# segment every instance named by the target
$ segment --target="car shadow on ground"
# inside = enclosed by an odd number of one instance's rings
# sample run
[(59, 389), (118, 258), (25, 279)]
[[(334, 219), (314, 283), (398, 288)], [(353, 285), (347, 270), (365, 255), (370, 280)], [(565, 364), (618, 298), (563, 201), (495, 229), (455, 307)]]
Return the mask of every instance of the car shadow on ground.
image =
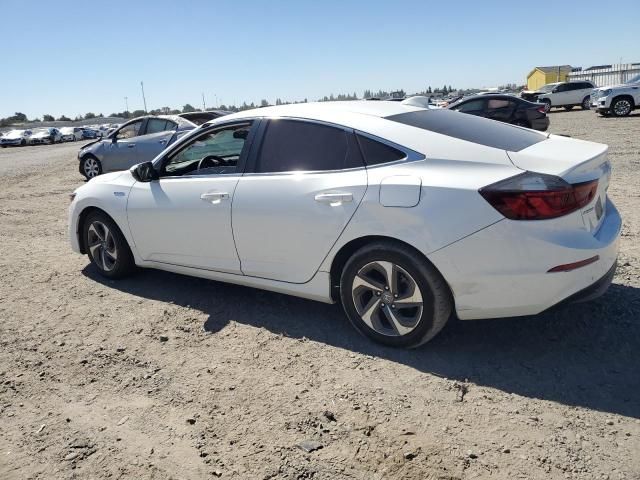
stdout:
[(640, 419), (640, 289), (616, 284), (601, 298), (591, 302), (560, 307), (534, 317), (469, 321), (451, 321), (440, 335), (423, 347), (413, 350), (392, 349), (375, 344), (358, 334), (350, 325), (339, 306), (324, 304), (264, 291), (153, 270), (141, 270), (131, 278), (111, 282), (99, 276), (93, 266), (89, 265), (83, 271), (86, 276), (104, 285), (139, 297), (167, 302), (200, 310), (208, 316), (202, 329), (213, 334), (222, 330), (231, 320), (294, 338), (306, 338), (332, 346), (382, 358), (439, 376), (496, 388), (505, 392), (633, 417)]

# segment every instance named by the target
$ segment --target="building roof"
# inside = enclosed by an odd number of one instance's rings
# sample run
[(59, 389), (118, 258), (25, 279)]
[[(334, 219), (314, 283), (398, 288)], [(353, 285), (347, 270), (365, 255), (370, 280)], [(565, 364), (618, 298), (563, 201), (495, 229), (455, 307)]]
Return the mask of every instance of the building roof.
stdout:
[(557, 73), (559, 68), (562, 73), (567, 73), (571, 72), (572, 68), (570, 65), (563, 65), (559, 66), (537, 66), (528, 74), (528, 78), (537, 70), (542, 72), (546, 74), (551, 73)]

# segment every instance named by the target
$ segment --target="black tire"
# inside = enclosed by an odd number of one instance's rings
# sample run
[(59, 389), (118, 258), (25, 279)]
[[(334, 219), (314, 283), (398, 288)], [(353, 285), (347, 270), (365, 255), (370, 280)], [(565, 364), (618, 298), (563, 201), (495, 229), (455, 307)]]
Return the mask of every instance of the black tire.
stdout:
[[(135, 264), (132, 253), (126, 240), (120, 229), (112, 219), (106, 214), (100, 211), (96, 211), (89, 214), (85, 219), (82, 226), (83, 244), (85, 245), (88, 257), (101, 276), (112, 279), (122, 278), (132, 273), (135, 268)], [(92, 232), (97, 232), (102, 233), (105, 237), (105, 245), (92, 249), (94, 241), (94, 236), (99, 237)], [(101, 229), (100, 225), (108, 227), (108, 235), (104, 235), (105, 231)], [(101, 257), (103, 254), (108, 258), (108, 263)], [(109, 251), (117, 253), (115, 260), (112, 255)]]
[[(102, 168), (100, 160), (96, 157), (90, 154), (86, 154), (81, 160), (79, 169), (81, 174), (88, 180), (102, 174)], [(93, 174), (96, 170), (90, 166), (90, 162), (95, 162), (95, 165), (97, 165), (97, 173)]]
[(612, 116), (621, 117), (627, 116), (630, 114), (634, 107), (632, 100), (628, 97), (621, 97), (613, 100), (610, 107), (610, 113)]
[(571, 111), (573, 108), (572, 104), (571, 106), (565, 106), (563, 107), (565, 111)]
[(590, 110), (591, 108), (591, 97), (589, 96), (587, 96), (582, 100), (581, 107), (584, 110)]
[[(409, 247), (391, 242), (382, 241), (366, 245), (354, 253), (343, 268), (340, 281), (340, 296), (345, 313), (356, 330), (377, 342), (394, 347), (415, 348), (432, 339), (445, 325), (451, 315), (453, 302), (449, 287), (438, 271), (416, 252)], [(408, 333), (393, 336), (381, 333), (365, 323), (357, 309), (355, 297), (357, 289), (353, 287), (354, 280), (362, 268), (377, 262), (390, 262), (394, 265), (407, 273), (415, 283), (422, 298), (421, 310), (417, 310), (416, 320)], [(374, 314), (387, 317), (385, 312), (376, 313), (378, 305), (382, 308), (395, 308), (394, 304), (388, 305), (381, 303), (389, 292), (381, 291), (382, 295), (378, 301), (371, 294), (370, 301), (372, 305), (377, 302)], [(401, 300), (392, 300), (399, 305)], [(401, 310), (394, 310), (396, 315)]]
[(540, 102), (545, 105), (544, 106), (545, 113), (548, 113), (551, 109), (551, 101), (548, 99), (544, 99)]
[(22, 139), (20, 143), (20, 146), (26, 146), (26, 140), (24, 139)]

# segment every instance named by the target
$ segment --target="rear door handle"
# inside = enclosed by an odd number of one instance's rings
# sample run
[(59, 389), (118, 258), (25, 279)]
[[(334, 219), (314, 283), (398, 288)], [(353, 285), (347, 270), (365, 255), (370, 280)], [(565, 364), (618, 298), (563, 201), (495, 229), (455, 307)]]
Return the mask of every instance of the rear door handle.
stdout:
[(344, 203), (353, 201), (353, 195), (350, 193), (322, 193), (316, 195), (315, 198), (316, 201), (322, 203), (327, 203), (333, 206), (338, 206)]
[(135, 144), (128, 144), (127, 147), (130, 148), (134, 148), (135, 146)]
[(229, 194), (225, 192), (210, 192), (208, 193), (204, 193), (199, 197), (203, 200), (209, 202), (213, 204), (217, 204), (221, 203), (222, 200), (225, 200), (229, 198)]
[(162, 144), (166, 144), (167, 142), (167, 141), (165, 138), (164, 140), (160, 140), (159, 143)]

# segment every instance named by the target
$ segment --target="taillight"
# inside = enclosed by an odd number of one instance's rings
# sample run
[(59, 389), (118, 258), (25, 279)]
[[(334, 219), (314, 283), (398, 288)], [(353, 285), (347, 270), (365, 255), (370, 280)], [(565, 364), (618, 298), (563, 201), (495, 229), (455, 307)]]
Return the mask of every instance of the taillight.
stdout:
[(598, 184), (598, 180), (579, 183), (572, 185), (560, 178), (555, 176), (531, 172), (527, 172), (480, 189), (479, 193), (497, 210), (507, 218), (514, 220), (538, 220), (556, 218), (573, 212), (589, 204), (595, 196)]
[(541, 106), (536, 109), (538, 113), (546, 114), (545, 108), (544, 104), (543, 106)]

